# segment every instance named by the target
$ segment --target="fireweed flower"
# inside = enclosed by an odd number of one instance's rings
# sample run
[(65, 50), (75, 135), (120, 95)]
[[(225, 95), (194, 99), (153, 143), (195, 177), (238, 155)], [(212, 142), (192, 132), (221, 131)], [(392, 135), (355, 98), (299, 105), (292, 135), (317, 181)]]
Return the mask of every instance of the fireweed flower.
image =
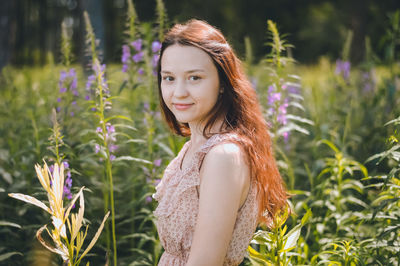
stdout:
[(339, 59), (336, 62), (336, 67), (335, 74), (338, 75), (342, 75), (342, 77), (346, 80), (348, 80), (350, 76), (350, 71), (351, 65), (349, 61), (343, 61)]
[[(64, 97), (69, 98), (67, 94), (69, 90), (72, 93), (73, 97), (72, 103), (76, 103), (76, 99), (79, 95), (79, 93), (77, 89), (77, 74), (74, 68), (70, 68), (68, 72), (64, 71), (61, 71), (60, 74), (59, 82), (58, 83), (60, 96), (57, 98), (57, 102), (60, 103), (62, 102)], [(59, 112), (61, 111), (61, 106), (57, 106), (56, 110)], [(72, 110), (69, 115), (74, 116), (74, 112)], [(65, 103), (66, 106), (68, 106), (68, 103)], [(76, 107), (76, 104), (72, 104), (75, 105)]]
[[(281, 91), (277, 91), (277, 87), (275, 84), (268, 86), (268, 99), (267, 97), (268, 105), (268, 116), (272, 119), (277, 122), (278, 127), (282, 127), (287, 125), (288, 121), (287, 116), (287, 109), (289, 105), (289, 98), (284, 98), (284, 94), (289, 93), (289, 88), (288, 84), (284, 83), (281, 87)], [(290, 133), (286, 131), (282, 133), (285, 142), (287, 142)]]
[(363, 85), (363, 91), (364, 93), (368, 93), (374, 90), (375, 85), (375, 81), (374, 76), (372, 72), (373, 71), (364, 71), (363, 73), (362, 71), (361, 82)]
[(122, 72), (127, 72), (128, 68), (128, 64), (130, 63), (130, 56), (131, 58), (130, 47), (127, 45), (123, 45), (122, 48), (122, 54), (121, 61), (123, 64)]
[[(111, 161), (115, 159), (116, 159), (116, 157), (114, 153), (118, 150), (118, 145), (115, 144), (116, 140), (115, 133), (116, 131), (114, 126), (109, 123), (106, 123), (106, 131), (104, 136), (106, 141), (107, 147), (106, 147), (108, 150), (110, 154), (110, 159)], [(100, 152), (101, 150), (105, 151), (102, 145), (96, 143), (94, 147), (95, 148), (95, 152), (96, 154)], [(101, 128), (102, 127), (97, 127), (96, 132), (102, 134), (103, 132)], [(103, 158), (99, 158), (100, 161), (103, 161)]]
[(158, 41), (153, 41), (152, 44), (152, 52), (154, 53), (158, 53), (160, 51), (161, 47), (161, 43)]
[(155, 160), (154, 160), (153, 164), (154, 162), (154, 166), (159, 167), (161, 165), (162, 159), (157, 159)]
[(86, 85), (86, 90), (88, 90), (88, 92), (91, 88), (91, 87), (95, 81), (96, 79), (95, 75), (90, 75), (88, 78)]
[(136, 63), (137, 63), (143, 60), (144, 53), (142, 52), (144, 51), (141, 51), (132, 56), (132, 60)]
[(153, 54), (152, 61), (152, 67), (155, 68), (156, 68), (159, 60), (159, 54), (155, 54), (154, 56)]
[[(97, 88), (101, 87), (103, 90), (103, 96), (108, 98), (110, 93), (106, 78), (105, 77), (106, 65), (104, 64), (100, 65), (99, 63), (94, 63), (92, 67), (95, 73), (95, 77), (98, 77), (98, 83)], [(99, 95), (99, 93), (100, 92), (96, 91), (96, 94)]]
[(133, 41), (132, 43), (131, 41), (131, 45), (137, 52), (141, 51), (142, 47), (142, 39), (140, 39)]
[(99, 144), (95, 144), (95, 153), (97, 154), (100, 150), (100, 145)]
[(122, 57), (121, 59), (122, 63), (128, 63), (130, 56), (130, 49), (128, 45), (123, 45), (122, 48)]

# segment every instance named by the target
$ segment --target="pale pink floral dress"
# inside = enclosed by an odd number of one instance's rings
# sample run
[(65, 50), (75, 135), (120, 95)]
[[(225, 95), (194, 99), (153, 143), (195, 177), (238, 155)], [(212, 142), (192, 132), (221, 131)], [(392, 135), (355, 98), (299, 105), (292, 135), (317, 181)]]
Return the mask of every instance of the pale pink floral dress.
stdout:
[[(185, 153), (189, 146), (190, 141), (186, 142), (177, 156), (170, 163), (165, 170), (163, 178), (156, 188), (156, 193), (152, 195), (159, 203), (154, 213), (156, 220), (156, 225), (161, 243), (165, 251), (162, 255), (158, 265), (161, 266), (165, 265), (174, 266), (185, 265), (188, 259), (199, 208), (199, 201), (197, 189), (200, 183), (199, 174), (199, 169), (206, 153), (215, 145), (222, 142), (240, 142), (240, 138), (235, 133), (225, 133), (211, 136), (200, 148), (195, 154), (192, 159), (189, 167), (181, 170), (180, 166)], [(234, 228), (233, 235), (223, 265), (237, 265), (241, 263), (246, 253), (246, 251), (257, 225), (257, 220), (258, 206), (256, 202), (256, 186), (253, 180), (250, 185), (249, 192), (246, 200), (239, 210)]]

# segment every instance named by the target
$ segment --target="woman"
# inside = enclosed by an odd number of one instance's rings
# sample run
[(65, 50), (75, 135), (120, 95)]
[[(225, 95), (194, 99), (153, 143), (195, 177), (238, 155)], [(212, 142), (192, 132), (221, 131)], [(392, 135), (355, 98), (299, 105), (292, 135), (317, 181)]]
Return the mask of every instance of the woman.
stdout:
[(176, 24), (166, 35), (161, 49), (158, 70), (158, 83), (161, 107), (164, 119), (175, 134), (190, 137), (177, 156), (169, 163), (153, 197), (160, 203), (154, 212), (161, 242), (165, 250), (158, 265), (238, 265), (242, 260), (258, 223), (269, 225), (273, 216), (286, 205), (287, 196), (272, 153), (268, 129), (260, 108), (255, 91), (243, 73), (240, 62), (220, 31), (205, 22), (197, 20), (191, 20), (184, 24)]

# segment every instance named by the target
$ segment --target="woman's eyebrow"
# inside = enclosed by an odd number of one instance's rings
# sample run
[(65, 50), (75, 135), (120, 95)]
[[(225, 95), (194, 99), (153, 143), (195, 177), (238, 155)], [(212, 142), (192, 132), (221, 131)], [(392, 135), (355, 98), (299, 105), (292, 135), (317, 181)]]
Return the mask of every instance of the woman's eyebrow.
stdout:
[(201, 72), (206, 72), (202, 69), (192, 69), (194, 70), (190, 70), (186, 71), (186, 73)]
[[(188, 74), (195, 72), (206, 72), (205, 70), (201, 69), (195, 69), (186, 71), (184, 72)], [(168, 74), (172, 74), (172, 72), (167, 70), (164, 70), (159, 73)]]

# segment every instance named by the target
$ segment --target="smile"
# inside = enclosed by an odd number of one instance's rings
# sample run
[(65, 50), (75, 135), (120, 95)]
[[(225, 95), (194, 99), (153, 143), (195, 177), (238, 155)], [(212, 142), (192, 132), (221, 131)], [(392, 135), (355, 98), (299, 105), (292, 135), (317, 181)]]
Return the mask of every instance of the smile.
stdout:
[(191, 107), (193, 104), (173, 104), (177, 110), (185, 110)]

